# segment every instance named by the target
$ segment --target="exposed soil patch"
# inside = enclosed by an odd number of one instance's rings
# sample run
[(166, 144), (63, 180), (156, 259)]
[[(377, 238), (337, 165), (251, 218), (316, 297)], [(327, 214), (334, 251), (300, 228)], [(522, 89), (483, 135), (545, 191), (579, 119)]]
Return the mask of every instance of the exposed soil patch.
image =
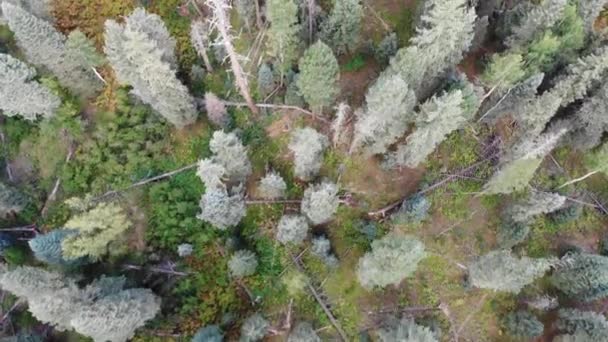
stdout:
[(377, 78), (381, 68), (375, 60), (371, 57), (367, 57), (365, 61), (365, 66), (357, 71), (351, 72), (342, 72), (340, 75), (340, 82), (341, 93), (340, 98), (345, 100), (354, 108), (361, 106), (364, 102), (365, 94), (370, 84)]

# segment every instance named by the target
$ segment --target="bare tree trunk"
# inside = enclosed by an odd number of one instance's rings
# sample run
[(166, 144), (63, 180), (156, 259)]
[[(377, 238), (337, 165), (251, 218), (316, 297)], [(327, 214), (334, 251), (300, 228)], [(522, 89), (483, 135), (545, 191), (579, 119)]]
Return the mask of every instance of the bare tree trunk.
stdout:
[(556, 189), (560, 189), (572, 184), (585, 180), (585, 179), (594, 175), (600, 172), (599, 170), (594, 170), (581, 177), (574, 179), (563, 184)]
[(202, 51), (200, 51), (200, 54), (199, 54), (203, 60), (203, 61), (208, 72), (213, 73), (214, 71), (213, 67), (211, 63), (208, 55), (206, 50)]
[(310, 44), (312, 44), (313, 40), (314, 18), (315, 20), (315, 0), (307, 0), (308, 19), (309, 43)]
[(259, 31), (263, 29), (263, 25), (261, 11), (259, 3), (259, 0), (254, 0), (256, 17), (256, 25)]
[(231, 63), (231, 68), (234, 75), (237, 87), (244, 98), (250, 110), (256, 117), (259, 116), (259, 110), (252, 98), (249, 91), (248, 82), (232, 42), (231, 28), (229, 20), (227, 17), (227, 10), (230, 9), (230, 5), (224, 0), (208, 0), (207, 2), (208, 6), (212, 8), (214, 15), (213, 25), (214, 25), (222, 39), (222, 43), (224, 46)]

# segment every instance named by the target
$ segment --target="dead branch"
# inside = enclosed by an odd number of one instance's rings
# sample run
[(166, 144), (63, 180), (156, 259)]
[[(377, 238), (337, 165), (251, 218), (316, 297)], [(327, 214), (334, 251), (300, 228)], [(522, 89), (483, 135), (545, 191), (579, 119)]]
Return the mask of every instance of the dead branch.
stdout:
[[(330, 121), (311, 112), (302, 108), (295, 106), (288, 105), (284, 105), (268, 104), (262, 103), (260, 104), (253, 104), (257, 107), (262, 108), (279, 109), (294, 110), (310, 116), (314, 119), (328, 124), (330, 123)], [(224, 101), (224, 105), (229, 106), (244, 107), (249, 105), (246, 103), (234, 102)]]
[(369, 316), (370, 315), (380, 315), (390, 313), (392, 314), (397, 313), (415, 313), (433, 311), (440, 310), (440, 308), (438, 307), (408, 307), (404, 308), (394, 307), (396, 308), (377, 310), (379, 311), (368, 311)]
[(277, 199), (250, 199), (252, 200), (247, 200), (246, 199), (245, 204), (249, 205), (264, 204), (300, 204), (302, 200), (297, 200)]
[[(348, 341), (348, 337), (335, 317), (329, 308), (329, 307), (324, 301), (311, 283), (307, 281), (306, 285), (309, 290), (328, 318), (333, 326), (339, 334), (342, 341)], [(297, 269), (306, 275), (306, 271), (303, 266), (300, 259), (292, 255), (292, 259)]]
[(158, 267), (149, 267), (141, 266), (130, 264), (124, 264), (123, 267), (126, 270), (132, 270), (145, 271), (153, 273), (157, 273), (170, 275), (181, 276), (186, 276), (190, 275), (190, 273), (177, 271), (170, 269)]
[(6, 165), (5, 167), (9, 181), (14, 183), (14, 180), (12, 172), (8, 158), (8, 147), (7, 149), (8, 144), (5, 137), (4, 132), (0, 131), (0, 142), (2, 143), (3, 147), (3, 152)]
[(34, 223), (30, 225), (18, 227), (8, 228), (4, 228), (0, 229), (0, 232), (30, 232), (37, 233), (38, 231), (37, 227)]
[(13, 305), (3, 316), (0, 320), (0, 325), (3, 325), (6, 320), (10, 317), (11, 313), (20, 307), (26, 304), (26, 300), (19, 298)]

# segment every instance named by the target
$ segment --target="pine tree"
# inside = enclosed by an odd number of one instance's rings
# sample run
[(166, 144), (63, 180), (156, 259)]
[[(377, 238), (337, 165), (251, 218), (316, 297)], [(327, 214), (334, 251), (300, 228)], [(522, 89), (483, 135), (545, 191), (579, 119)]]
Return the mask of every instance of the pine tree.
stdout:
[(287, 187), (286, 183), (283, 179), (279, 174), (274, 172), (270, 172), (263, 177), (259, 182), (258, 191), (260, 195), (264, 198), (271, 199), (276, 199), (284, 197)]
[(69, 33), (66, 43), (66, 46), (71, 55), (78, 60), (80, 64), (89, 68), (97, 67), (103, 65), (105, 61), (104, 57), (98, 53), (92, 41), (86, 37), (86, 35), (79, 30), (77, 29)]
[(193, 247), (191, 244), (185, 243), (183, 243), (179, 245), (178, 244), (177, 251), (178, 256), (183, 257), (187, 257), (193, 254)]
[(51, 265), (56, 265), (69, 266), (74, 264), (75, 260), (70, 260), (63, 257), (62, 244), (67, 237), (77, 234), (74, 230), (56, 229), (46, 234), (41, 234), (28, 241), (28, 243), (36, 259)]
[(468, 50), (474, 37), (474, 24), (476, 16), (474, 8), (467, 8), (467, 0), (433, 0), (425, 2), (425, 10), (419, 26), (416, 31), (416, 36), (411, 39), (410, 46), (400, 49), (392, 60), (389, 68), (382, 74), (386, 76), (400, 73), (402, 77), (412, 89), (418, 89), (423, 82), (431, 80), (458, 63), (462, 58), (464, 52)]
[(581, 108), (577, 111), (572, 119), (574, 129), (569, 133), (568, 140), (578, 149), (584, 151), (591, 149), (599, 145), (605, 132), (608, 131), (608, 115), (604, 114), (608, 112), (608, 84), (603, 84), (593, 95), (586, 99)]
[(417, 115), (418, 122), (416, 130), (408, 136), (406, 144), (399, 145), (397, 151), (390, 156), (388, 164), (392, 166), (406, 166), (412, 168), (417, 166), (424, 161), (447, 136), (448, 134), (457, 129), (470, 118), (463, 109), (463, 104), (464, 98), (461, 90), (456, 90), (445, 94), (439, 97), (435, 96), (421, 106), (420, 112)]
[(420, 223), (425, 220), (428, 216), (431, 204), (425, 196), (420, 195), (416, 195), (412, 197), (405, 200), (401, 205), (399, 210), (393, 217), (393, 219), (400, 223), (404, 223), (408, 224), (413, 223), (415, 224)]
[(377, 47), (374, 49), (374, 53), (375, 57), (380, 63), (384, 64), (388, 63), (393, 56), (397, 53), (399, 43), (397, 35), (395, 32), (391, 32), (381, 40)]
[(209, 145), (211, 151), (214, 155), (212, 159), (214, 162), (224, 167), (226, 176), (231, 181), (244, 182), (251, 173), (251, 164), (247, 155), (247, 150), (242, 144), (240, 140), (235, 133), (226, 133), (222, 131), (215, 131)]
[(148, 14), (144, 9), (136, 9), (125, 21), (124, 26), (112, 20), (107, 20), (105, 26), (105, 42), (104, 51), (117, 76), (119, 83), (133, 86), (132, 93), (149, 105), (172, 124), (180, 128), (193, 123), (196, 119), (197, 114), (193, 99), (188, 90), (176, 77), (174, 48), (175, 42), (170, 36), (160, 17), (154, 14)]
[(19, 6), (14, 5), (7, 2), (2, 2), (2, 11), (10, 29), (14, 32), (18, 45), (25, 54), (29, 62), (39, 67), (43, 67), (53, 73), (61, 83), (75, 93), (85, 97), (90, 97), (101, 88), (102, 84), (88, 64), (78, 57), (81, 52), (70, 50), (66, 44), (66, 37), (60, 33), (49, 23), (29, 13)]
[(240, 332), (241, 330), (240, 342), (252, 342), (261, 341), (268, 332), (270, 325), (268, 321), (260, 314), (256, 313), (246, 319), (241, 327)]
[(332, 268), (337, 266), (339, 262), (335, 255), (331, 253), (331, 243), (328, 238), (324, 236), (321, 236), (313, 238), (312, 243), (311, 252), (322, 260), (327, 266)]
[(507, 114), (515, 114), (522, 113), (525, 107), (536, 99), (537, 91), (544, 78), (544, 74), (540, 73), (531, 76), (511, 88), (511, 91), (504, 95), (498, 93), (494, 94), (497, 95), (491, 99), (498, 98), (494, 101), (488, 101), (492, 106), (486, 110), (482, 110), (484, 113), (480, 119), (491, 124), (495, 124), (497, 120)]
[(558, 312), (558, 318), (556, 325), (559, 330), (571, 334), (576, 334), (583, 333), (590, 337), (592, 341), (606, 341), (608, 338), (608, 322), (604, 316), (604, 315), (589, 311), (583, 311), (576, 309), (560, 309)]
[(555, 211), (562, 207), (566, 201), (567, 198), (555, 193), (537, 192), (532, 192), (524, 201), (515, 204), (510, 207), (508, 211), (510, 218), (516, 222), (527, 222), (535, 216), (550, 213)]
[(608, 296), (608, 257), (600, 255), (582, 253), (578, 253), (573, 255), (568, 255), (564, 260), (562, 267), (557, 268), (550, 279), (552, 284), (571, 298), (588, 302)]
[(508, 334), (512, 337), (524, 339), (533, 339), (541, 336), (544, 331), (544, 325), (532, 313), (525, 311), (518, 311), (509, 314), (504, 320), (503, 324)]
[(343, 54), (347, 52), (353, 52), (356, 48), (359, 42), (363, 13), (363, 7), (359, 0), (337, 0), (329, 17), (324, 22), (321, 28), (321, 39), (330, 46), (338, 54)]
[(594, 31), (594, 25), (601, 12), (605, 7), (608, 1), (604, 0), (588, 0), (586, 1), (579, 1), (577, 5), (579, 14), (580, 17), (584, 19), (585, 23), (585, 27), (588, 32)]
[(208, 118), (210, 122), (219, 127), (225, 127), (228, 123), (229, 119), (226, 107), (221, 99), (211, 92), (205, 92), (205, 106)]
[(519, 259), (511, 255), (510, 251), (493, 251), (481, 257), (471, 265), (469, 267), (469, 279), (473, 287), (509, 292), (515, 294), (519, 293), (524, 286), (529, 284), (539, 277), (543, 276), (546, 271), (552, 266), (553, 261), (549, 259), (534, 259), (523, 257)]
[(301, 204), (301, 211), (314, 225), (318, 225), (328, 222), (336, 212), (339, 205), (338, 188), (334, 183), (324, 182), (320, 184), (309, 186), (304, 192)]
[(256, 255), (252, 252), (248, 250), (239, 250), (233, 255), (228, 263), (228, 265), (231, 275), (236, 278), (240, 278), (248, 276), (253, 275), (258, 265), (258, 261)]
[(243, 196), (239, 193), (230, 195), (225, 188), (214, 188), (208, 189), (202, 197), (199, 204), (201, 209), (201, 213), (197, 215), (197, 218), (203, 221), (208, 222), (218, 229), (225, 230), (233, 226), (237, 225), (246, 213), (246, 208)]
[(16, 190), (0, 182), (0, 218), (5, 218), (11, 215), (17, 214), (21, 212), (25, 208), (28, 203), (28, 201), (26, 197)]
[(52, 13), (52, 0), (2, 0), (5, 2), (17, 5), (24, 9), (28, 12), (39, 18), (47, 21), (53, 24), (54, 18)]
[(482, 79), (485, 85), (493, 91), (495, 90), (500, 93), (512, 88), (516, 84), (523, 79), (526, 75), (524, 68), (524, 63), (523, 56), (518, 53), (511, 52), (511, 53), (493, 55), (490, 63), (482, 75)]
[(190, 35), (190, 39), (194, 48), (197, 52), (199, 56), (203, 59), (204, 65), (208, 72), (213, 72), (214, 70), (207, 52), (210, 46), (209, 27), (203, 21), (199, 20), (195, 20), (191, 22)]
[(306, 238), (308, 234), (309, 228), (308, 221), (307, 223), (306, 218), (300, 215), (283, 215), (280, 220), (278, 224), (276, 237), (278, 241), (284, 244), (290, 244), (299, 245), (303, 243)]
[(353, 142), (351, 146), (351, 153), (360, 149), (367, 155), (383, 154), (387, 151), (389, 146), (397, 141), (406, 131), (410, 122), (414, 120), (413, 109), (416, 103), (415, 95), (406, 82), (398, 75), (386, 75), (381, 77), (370, 88), (367, 92), (365, 110), (357, 112), (357, 121), (355, 125)]
[(145, 324), (149, 320), (155, 317), (160, 310), (160, 299), (148, 289), (128, 289), (112, 294), (110, 294), (95, 302), (94, 305), (84, 306), (71, 321), (71, 325), (77, 332), (90, 337), (96, 342), (103, 342), (107, 341), (118, 342), (125, 342), (133, 337), (137, 329)]
[(225, 188), (223, 181), (225, 178), (226, 171), (223, 166), (215, 162), (211, 159), (204, 159), (199, 161), (197, 171), (197, 175), (205, 185), (207, 189)]
[(438, 340), (429, 328), (416, 324), (412, 319), (404, 318), (400, 322), (393, 326), (385, 327), (376, 331), (380, 342), (392, 342), (396, 341), (411, 342), (438, 342)]
[(526, 188), (543, 159), (556, 146), (560, 139), (567, 131), (567, 129), (559, 129), (542, 135), (537, 137), (531, 136), (519, 142), (503, 162), (502, 166), (491, 178), (484, 186), (484, 192), (490, 194), (506, 194), (522, 190)]
[(27, 120), (34, 121), (38, 115), (48, 118), (52, 116), (61, 103), (61, 100), (48, 89), (39, 84), (33, 79), (36, 73), (34, 69), (29, 67), (24, 63), (6, 54), (0, 54), (0, 108), (6, 116), (14, 116), (18, 115)]
[(357, 274), (360, 284), (367, 289), (371, 289), (375, 287), (383, 288), (389, 285), (397, 285), (404, 279), (410, 276), (416, 271), (418, 263), (426, 257), (425, 247), (422, 242), (412, 237), (389, 234), (382, 238), (371, 243), (371, 252), (366, 253), (359, 261), (357, 270)]
[(269, 0), (267, 3), (267, 19), (271, 24), (268, 31), (270, 53), (277, 61), (276, 65), (283, 76), (289, 70), (298, 57), (298, 50), (299, 40), (298, 33), (300, 29), (297, 16), (298, 9), (293, 0)]
[(530, 232), (530, 226), (528, 223), (516, 222), (510, 219), (504, 219), (499, 226), (497, 236), (497, 242), (500, 247), (504, 249), (510, 249), (515, 246), (523, 242), (528, 236)]
[(568, 0), (544, 0), (539, 5), (535, 6), (521, 19), (519, 24), (512, 29), (513, 34), (508, 41), (508, 45), (512, 47), (522, 46), (532, 40), (537, 33), (549, 28), (562, 18), (563, 11), (568, 3)]
[(88, 257), (94, 260), (98, 260), (109, 252), (111, 244), (120, 239), (122, 235), (130, 228), (132, 224), (129, 219), (120, 206), (112, 203), (102, 203), (90, 211), (75, 216), (65, 223), (65, 228), (75, 230), (78, 234), (67, 236), (62, 242), (62, 248), (64, 257), (68, 259), (76, 259), (82, 257)]
[(208, 325), (198, 330), (196, 334), (192, 338), (191, 342), (224, 342), (224, 335), (220, 328), (216, 325)]
[(271, 67), (268, 63), (263, 63), (258, 70), (258, 75), (257, 80), (258, 90), (262, 96), (267, 96), (271, 94), (275, 89), (276, 83), (275, 85), (275, 80), (274, 73)]
[(322, 113), (322, 108), (333, 104), (339, 91), (338, 85), (339, 73), (339, 67), (331, 49), (320, 40), (307, 49), (299, 62), (300, 73), (296, 83), (300, 93), (313, 110), (318, 113)]
[(327, 137), (319, 133), (315, 129), (308, 127), (298, 129), (293, 133), (288, 147), (293, 152), (294, 158), (294, 172), (297, 177), (304, 180), (310, 180), (316, 176), (322, 166), (323, 158), (323, 154), (325, 150), (329, 145)]
[(301, 322), (297, 324), (293, 330), (292, 330), (287, 339), (287, 342), (321, 342), (321, 340), (315, 331), (310, 323), (306, 322)]

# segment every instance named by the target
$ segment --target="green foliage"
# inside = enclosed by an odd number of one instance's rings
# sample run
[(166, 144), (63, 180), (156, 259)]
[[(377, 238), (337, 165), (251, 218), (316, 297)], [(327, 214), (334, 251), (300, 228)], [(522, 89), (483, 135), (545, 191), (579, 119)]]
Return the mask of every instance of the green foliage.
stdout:
[(402, 203), (398, 212), (393, 215), (393, 220), (401, 224), (404, 223), (406, 224), (411, 223), (415, 224), (420, 223), (428, 217), (429, 211), (431, 205), (426, 196), (420, 195), (416, 195), (412, 197), (407, 199)]
[(221, 342), (225, 339), (223, 337), (224, 335), (220, 328), (216, 325), (208, 325), (198, 330), (196, 334), (192, 338), (191, 342)]
[(572, 298), (588, 302), (608, 296), (608, 257), (600, 255), (596, 255), (583, 253), (577, 253), (575, 254), (566, 256), (563, 263), (564, 265), (556, 270), (550, 279), (552, 284), (567, 295)]
[(302, 57), (299, 61), (300, 74), (296, 82), (300, 93), (314, 111), (321, 113), (323, 107), (328, 107), (333, 104), (339, 91), (338, 83), (339, 75), (339, 68), (338, 63), (332, 52), (331, 48), (322, 42), (318, 41), (307, 49)]
[(508, 334), (512, 337), (526, 339), (533, 339), (542, 335), (544, 330), (544, 326), (532, 313), (525, 311), (517, 311), (509, 314), (504, 320), (503, 324)]
[(431, 330), (425, 326), (417, 325), (413, 320), (404, 318), (395, 325), (386, 327), (378, 330), (377, 333), (380, 342), (402, 341), (405, 342), (438, 342), (438, 340)]
[(239, 341), (242, 342), (254, 342), (262, 340), (264, 336), (268, 333), (268, 329), (270, 328), (270, 324), (262, 315), (258, 313), (251, 316), (246, 319), (241, 327), (241, 335)]
[(356, 72), (365, 67), (366, 63), (364, 56), (360, 54), (357, 54), (345, 63), (342, 67), (342, 71), (347, 72)]
[(69, 236), (76, 234), (75, 231), (60, 229), (56, 229), (46, 234), (41, 234), (30, 240), (28, 243), (35, 257), (40, 261), (53, 265), (57, 265), (68, 266), (78, 260), (66, 260), (63, 255), (62, 246), (62, 242)]
[(182, 4), (182, 0), (165, 0), (163, 1), (154, 1), (152, 6), (150, 7), (150, 11), (157, 14), (161, 17), (169, 32), (176, 42), (176, 53), (179, 65), (181, 70), (188, 71), (196, 59), (196, 53), (190, 41), (190, 19), (179, 13), (179, 8)]
[(485, 70), (482, 79), (488, 88), (495, 88), (500, 91), (507, 90), (520, 81), (525, 77), (523, 57), (519, 54), (515, 53), (507, 53), (502, 55), (497, 54), (493, 55), (489, 65)]
[(298, 49), (299, 41), (298, 34), (300, 30), (297, 17), (298, 9), (296, 3), (292, 0), (270, 0), (267, 4), (267, 18), (271, 25), (268, 31), (269, 41), (270, 55), (274, 57), (277, 61), (277, 65), (282, 75), (291, 69), (292, 64), (298, 59)]
[(317, 225), (328, 222), (336, 212), (339, 205), (338, 190), (337, 185), (327, 182), (315, 185), (312, 185), (305, 190), (301, 204), (301, 212), (310, 220), (312, 224)]
[(278, 241), (284, 244), (291, 244), (298, 245), (302, 244), (308, 235), (309, 227), (308, 223), (305, 217), (298, 215), (283, 215), (281, 219), (278, 224), (276, 237)]
[(560, 309), (558, 312), (557, 328), (561, 331), (571, 334), (585, 333), (590, 339), (590, 341), (604, 341), (608, 335), (608, 322), (604, 316), (604, 315), (589, 311), (583, 311), (575, 309)]
[(4, 184), (5, 183), (0, 182), (0, 218), (6, 218), (10, 215), (15, 215), (20, 213), (24, 209), (28, 202), (27, 198), (22, 194), (15, 189)]
[(12, 246), (3, 250), (2, 256), (9, 266), (10, 265), (18, 266), (26, 264), (29, 258), (28, 253), (23, 247), (17, 246)]
[(337, 0), (334, 4), (333, 10), (327, 19), (323, 22), (320, 34), (322, 40), (330, 46), (338, 54), (354, 51), (358, 44), (360, 38), (359, 35), (362, 23), (363, 11), (363, 7), (358, 0)]
[(523, 242), (528, 236), (530, 232), (530, 227), (528, 223), (518, 222), (508, 219), (506, 219), (499, 225), (497, 237), (497, 241), (499, 246), (504, 249), (509, 249)]
[(236, 278), (242, 278), (254, 274), (258, 264), (256, 254), (248, 250), (239, 250), (233, 255), (228, 263), (228, 265), (231, 275)]
[(154, 158), (158, 158), (164, 147), (162, 141), (166, 132), (166, 127), (144, 106), (139, 105), (133, 106), (129, 104), (127, 95), (122, 89), (118, 94), (118, 104), (116, 113), (100, 113), (101, 120), (95, 128), (91, 139), (86, 140), (79, 148), (72, 162), (66, 165), (63, 175), (63, 185), (67, 192), (71, 194), (89, 192), (98, 193), (106, 190), (109, 184), (113, 189), (124, 187), (154, 172)]

